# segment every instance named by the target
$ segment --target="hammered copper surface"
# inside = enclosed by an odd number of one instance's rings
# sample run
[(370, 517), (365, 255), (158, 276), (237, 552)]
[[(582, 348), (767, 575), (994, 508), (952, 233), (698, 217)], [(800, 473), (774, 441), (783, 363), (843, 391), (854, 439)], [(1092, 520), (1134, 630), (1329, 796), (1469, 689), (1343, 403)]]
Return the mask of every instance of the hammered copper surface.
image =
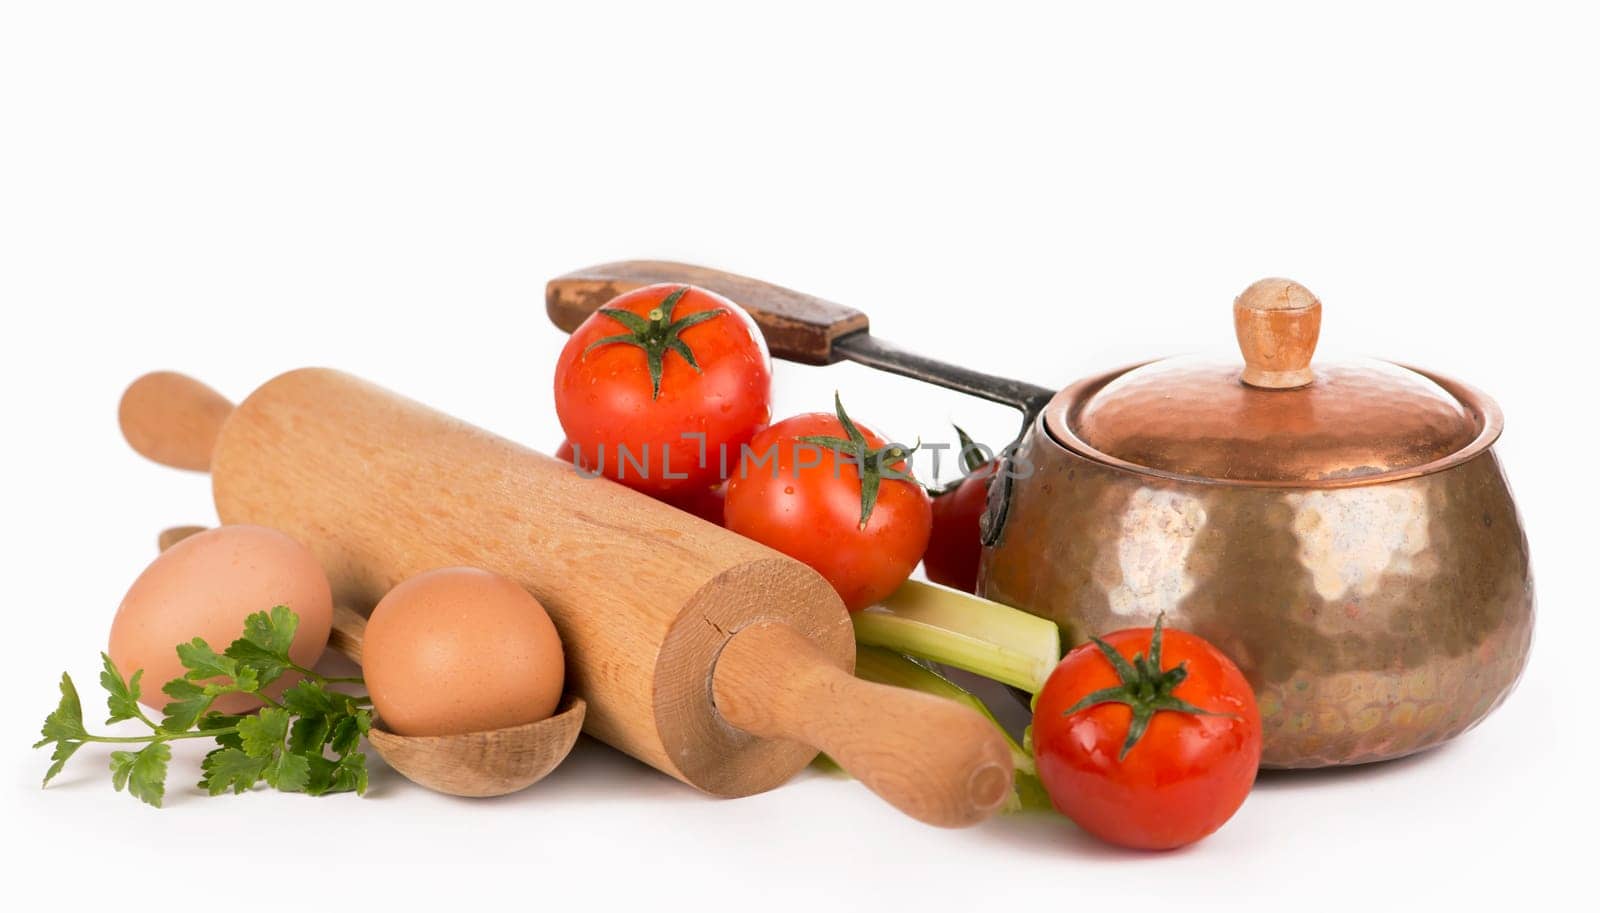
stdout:
[(1208, 638), (1237, 662), (1257, 690), (1265, 731), (1264, 766), (1311, 767), (1391, 759), (1439, 744), (1476, 724), (1506, 697), (1522, 670), (1530, 643), (1534, 604), (1526, 541), (1498, 461), (1486, 448), (1447, 469), (1378, 484), (1324, 488), (1215, 484), (1171, 479), (1097, 462), (1057, 444), (1039, 422), (1024, 441), (1015, 464), (1035, 470), (1014, 482), (999, 543), (985, 552), (980, 590), (985, 596), (1057, 620), (1069, 644), (1119, 628), (1151, 624), (1164, 611), (1169, 623)]
[(1363, 358), (1315, 366), (1311, 384), (1290, 390), (1261, 389), (1241, 382), (1241, 364), (1199, 357), (1166, 359), (1129, 370), (1092, 392), (1070, 389), (1051, 402), (1044, 415), (1051, 434), (1071, 445), (1075, 439), (1090, 449), (1141, 467), (1190, 478), (1263, 482), (1356, 480), (1423, 466), (1463, 450), (1476, 438), (1481, 426), (1456, 398), (1430, 379), (1397, 365)]

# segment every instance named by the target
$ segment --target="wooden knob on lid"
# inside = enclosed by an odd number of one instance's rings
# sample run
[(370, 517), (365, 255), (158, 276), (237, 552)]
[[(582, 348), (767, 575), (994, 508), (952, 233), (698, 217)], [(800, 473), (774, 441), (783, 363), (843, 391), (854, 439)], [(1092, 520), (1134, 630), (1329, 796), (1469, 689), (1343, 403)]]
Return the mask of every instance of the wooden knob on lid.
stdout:
[(1234, 318), (1236, 336), (1246, 364), (1240, 379), (1248, 385), (1266, 389), (1294, 389), (1311, 383), (1314, 375), (1310, 366), (1320, 332), (1321, 302), (1304, 286), (1287, 279), (1269, 278), (1255, 282), (1234, 300)]

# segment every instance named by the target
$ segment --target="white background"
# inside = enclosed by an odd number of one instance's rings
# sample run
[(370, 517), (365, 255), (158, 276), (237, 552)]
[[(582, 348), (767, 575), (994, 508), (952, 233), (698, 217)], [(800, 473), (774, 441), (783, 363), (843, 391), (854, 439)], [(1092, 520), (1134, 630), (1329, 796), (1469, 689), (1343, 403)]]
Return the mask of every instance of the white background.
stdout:
[[(1593, 364), (1597, 231), (1596, 23), (1577, 7), (1136, 5), (842, 4), (613, 7), (597, 4), (219, 4), (7, 4), (0, 18), (0, 388), (4, 404), (4, 700), (0, 704), (5, 893), (139, 907), (196, 907), (233, 877), (261, 903), (491, 900), (512, 909), (615, 908), (1087, 908), (1142, 897), (1259, 907), (1398, 908), (1405, 900), (1522, 900), (1587, 883), (1593, 847)], [(1541, 614), (1530, 670), (1504, 709), (1453, 745), (1417, 759), (1357, 770), (1266, 777), (1234, 821), (1199, 847), (1153, 857), (1096, 846), (1062, 819), (997, 820), (967, 832), (939, 832), (901, 818), (855, 784), (808, 773), (778, 792), (715, 802), (591, 743), (541, 786), (500, 802), (453, 801), (381, 774), (368, 800), (268, 795), (206, 799), (192, 789), (198, 753), (178, 752), (167, 808), (158, 813), (110, 790), (103, 754), (86, 748), (50, 790), (37, 789), (47, 758), (27, 749), (66, 668), (90, 694), (112, 612), (165, 525), (213, 522), (206, 480), (142, 462), (119, 440), (114, 407), (125, 382), (155, 367), (186, 370), (236, 398), (284, 368), (320, 363), (347, 369), (539, 448), (559, 441), (548, 385), (561, 338), (542, 315), (542, 282), (584, 264), (631, 257), (679, 258), (756, 275), (867, 310), (878, 334), (908, 347), (1053, 386), (1134, 359), (1230, 343), (1229, 301), (1261, 275), (1295, 276), (1325, 300), (1324, 347), (1394, 357), (1456, 375), (1495, 394), (1508, 416), (1501, 452), (1521, 502), (1536, 564)], [(1015, 422), (1004, 410), (854, 367), (779, 367), (777, 413), (823, 408), (839, 387), (858, 417), (904, 439), (942, 435), (951, 419), (1002, 442)]]

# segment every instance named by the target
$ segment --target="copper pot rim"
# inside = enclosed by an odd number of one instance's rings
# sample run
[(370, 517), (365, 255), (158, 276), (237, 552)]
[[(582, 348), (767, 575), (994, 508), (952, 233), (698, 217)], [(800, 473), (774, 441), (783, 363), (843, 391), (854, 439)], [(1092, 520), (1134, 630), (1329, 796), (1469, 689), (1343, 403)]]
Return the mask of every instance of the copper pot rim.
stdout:
[[(1449, 377), (1399, 362), (1391, 363), (1434, 382), (1460, 402), (1476, 423), (1478, 432), (1469, 443), (1444, 457), (1420, 465), (1364, 476), (1323, 479), (1256, 480), (1224, 479), (1192, 475), (1149, 467), (1119, 458), (1091, 446), (1072, 430), (1077, 411), (1100, 389), (1128, 372), (1162, 360), (1150, 359), (1087, 377), (1061, 390), (1035, 420), (1044, 436), (1057, 445), (1090, 461), (1137, 475), (1181, 483), (1232, 488), (1321, 490), (1366, 487), (1411, 479), (1442, 472), (1468, 462), (1490, 449), (1504, 430), (1503, 413), (1494, 399), (1474, 387)], [(1048, 418), (1054, 413), (1065, 413), (1064, 420), (1052, 422)]]

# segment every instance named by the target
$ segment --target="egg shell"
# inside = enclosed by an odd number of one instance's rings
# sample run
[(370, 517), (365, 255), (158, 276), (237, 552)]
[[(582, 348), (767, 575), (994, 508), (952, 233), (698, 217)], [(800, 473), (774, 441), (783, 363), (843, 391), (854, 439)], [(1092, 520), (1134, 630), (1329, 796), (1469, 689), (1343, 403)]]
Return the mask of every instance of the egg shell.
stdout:
[[(176, 656), (176, 646), (199, 637), (219, 653), (241, 636), (247, 616), (285, 604), (300, 617), (290, 652), (291, 659), (308, 669), (316, 663), (327, 645), (332, 619), (331, 587), (321, 566), (309, 550), (282, 532), (260, 526), (231, 525), (196, 534), (168, 548), (139, 575), (125, 596), (112, 623), (108, 653), (126, 678), (143, 669), (141, 703), (160, 711), (169, 701), (160, 686), (186, 672)], [(212, 707), (224, 713), (241, 713), (260, 707), (260, 701), (247, 695), (225, 695)], [(267, 690), (269, 694), (281, 693), (296, 677), (287, 674)]]
[(447, 568), (424, 572), (396, 586), (377, 605), (364, 634), (363, 675), (383, 728), (403, 736), (430, 736), (485, 731), (540, 721), (553, 714), (564, 686), (564, 655), (559, 635), (542, 605), (520, 585), (503, 577), (474, 568)]

